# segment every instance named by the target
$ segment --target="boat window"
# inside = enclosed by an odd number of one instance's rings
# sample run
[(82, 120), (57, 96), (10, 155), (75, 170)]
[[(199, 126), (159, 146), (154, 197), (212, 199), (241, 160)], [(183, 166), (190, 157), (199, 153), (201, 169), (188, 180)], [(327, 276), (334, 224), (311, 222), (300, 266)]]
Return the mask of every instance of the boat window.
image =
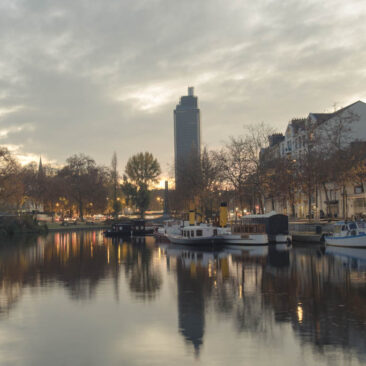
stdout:
[(358, 222), (357, 224), (359, 228), (365, 228), (366, 226), (365, 227), (365, 222), (361, 221), (363, 222)]
[(198, 236), (202, 236), (202, 230), (196, 230), (196, 234), (197, 238)]
[(186, 233), (187, 232), (183, 231), (183, 236), (186, 237)]
[(352, 230), (358, 229), (357, 228), (357, 227), (355, 223), (350, 223), (349, 225), (349, 229)]
[(217, 229), (214, 229), (213, 231), (213, 235), (216, 236), (217, 234)]
[(194, 231), (192, 229), (191, 233), (191, 237), (194, 237)]
[(345, 231), (347, 230), (347, 229), (345, 225), (342, 225), (342, 229), (340, 230)]

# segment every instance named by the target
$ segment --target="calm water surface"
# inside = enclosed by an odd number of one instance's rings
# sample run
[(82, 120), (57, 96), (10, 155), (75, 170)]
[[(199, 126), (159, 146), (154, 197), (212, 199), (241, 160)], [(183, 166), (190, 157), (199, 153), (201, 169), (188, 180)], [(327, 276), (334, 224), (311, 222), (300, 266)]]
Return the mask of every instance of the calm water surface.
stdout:
[(0, 365), (54, 366), (63, 365), (277, 365), (366, 365), (366, 250), (326, 250), (321, 247), (296, 247), (278, 246), (207, 251), (194, 251), (170, 245), (157, 243), (150, 237), (130, 242), (105, 239), (100, 231), (50, 234), (46, 237), (13, 240), (0, 246)]

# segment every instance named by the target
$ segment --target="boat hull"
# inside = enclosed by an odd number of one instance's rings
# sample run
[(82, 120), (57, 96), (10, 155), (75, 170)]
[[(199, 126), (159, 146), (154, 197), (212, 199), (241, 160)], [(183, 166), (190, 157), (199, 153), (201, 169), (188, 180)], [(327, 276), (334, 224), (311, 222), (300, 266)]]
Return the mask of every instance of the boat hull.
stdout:
[(103, 233), (105, 237), (131, 237), (131, 233), (129, 232), (122, 232), (108, 231), (104, 231)]
[(158, 233), (154, 233), (153, 235), (156, 241), (160, 242), (164, 242), (169, 243), (170, 241), (167, 235), (165, 234)]
[(167, 237), (171, 243), (181, 245), (197, 246), (197, 247), (205, 245), (213, 245), (219, 242), (220, 238), (216, 237), (192, 238), (186, 238), (179, 236), (170, 236), (168, 235)]
[(222, 244), (237, 245), (249, 246), (256, 245), (268, 245), (268, 238), (267, 234), (247, 235), (233, 234), (230, 234), (226, 235), (221, 235), (220, 237)]
[(360, 234), (360, 235), (341, 237), (325, 237), (325, 241), (326, 245), (341, 247), (358, 248), (366, 248), (366, 234)]
[(278, 234), (276, 235), (270, 236), (269, 241), (272, 243), (291, 243), (292, 241), (292, 236), (290, 235), (282, 234)]

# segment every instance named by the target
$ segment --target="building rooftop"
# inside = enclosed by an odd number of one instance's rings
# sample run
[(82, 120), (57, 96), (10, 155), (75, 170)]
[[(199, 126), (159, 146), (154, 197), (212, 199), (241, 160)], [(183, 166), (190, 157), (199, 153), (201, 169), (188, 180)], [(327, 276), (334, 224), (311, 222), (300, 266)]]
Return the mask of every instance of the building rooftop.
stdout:
[(313, 116), (318, 124), (320, 124), (340, 114), (344, 111), (358, 103), (360, 103), (365, 104), (365, 103), (359, 100), (353, 103), (334, 112), (330, 113), (310, 113), (309, 115)]

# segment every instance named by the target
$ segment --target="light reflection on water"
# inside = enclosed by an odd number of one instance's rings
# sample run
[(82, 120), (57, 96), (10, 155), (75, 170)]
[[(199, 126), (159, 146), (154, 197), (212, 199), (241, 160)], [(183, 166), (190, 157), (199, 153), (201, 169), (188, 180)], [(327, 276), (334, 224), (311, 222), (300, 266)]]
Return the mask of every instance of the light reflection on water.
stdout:
[(134, 365), (151, 364), (162, 365), (199, 363), (205, 365), (233, 364), (270, 365), (357, 365), (366, 363), (366, 251), (315, 246), (290, 248), (284, 245), (244, 248), (233, 247), (222, 250), (193, 250), (156, 242), (150, 237), (137, 239), (131, 242), (103, 238), (101, 231), (50, 234), (46, 237), (18, 239), (3, 243), (0, 249), (0, 365)]

